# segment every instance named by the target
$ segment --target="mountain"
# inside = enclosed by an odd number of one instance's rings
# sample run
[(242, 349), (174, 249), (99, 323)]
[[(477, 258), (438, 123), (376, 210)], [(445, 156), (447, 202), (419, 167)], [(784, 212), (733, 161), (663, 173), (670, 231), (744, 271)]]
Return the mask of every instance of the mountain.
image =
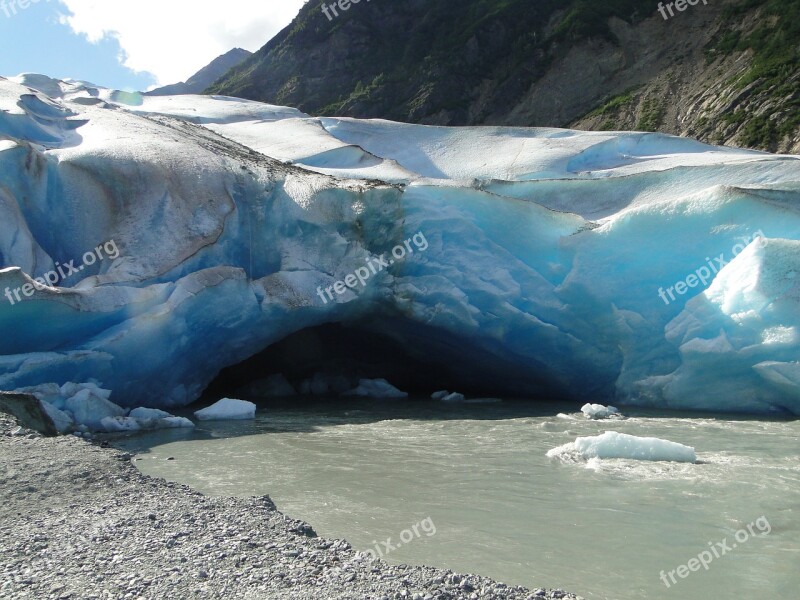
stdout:
[(652, 0), (612, 0), (604, 3), (584, 0), (439, 0), (374, 0), (353, 5), (329, 20), (316, 3), (307, 3), (294, 22), (247, 60), (229, 72), (207, 91), (297, 107), (310, 114), (389, 119), (422, 124), (550, 126), (593, 129), (657, 131), (693, 137), (713, 143), (785, 152), (800, 152), (800, 3), (794, 0), (695, 0), (695, 6), (679, 2), (684, 10)]
[(147, 92), (147, 95), (164, 96), (169, 95), (200, 94), (230, 70), (240, 64), (253, 54), (248, 51), (240, 48), (236, 48), (218, 57), (208, 65), (196, 73), (185, 82), (169, 85)]

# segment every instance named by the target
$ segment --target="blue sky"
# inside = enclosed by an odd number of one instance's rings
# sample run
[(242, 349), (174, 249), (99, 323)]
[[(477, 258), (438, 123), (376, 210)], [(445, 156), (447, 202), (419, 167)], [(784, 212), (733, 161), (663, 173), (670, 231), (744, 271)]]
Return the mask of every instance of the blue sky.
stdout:
[(198, 0), (37, 0), (0, 0), (0, 75), (11, 76), (24, 72), (42, 73), (54, 77), (86, 80), (102, 86), (120, 89), (139, 90), (184, 80), (219, 55), (237, 46), (256, 51), (291, 20), (304, 0), (229, 0), (225, 2)]

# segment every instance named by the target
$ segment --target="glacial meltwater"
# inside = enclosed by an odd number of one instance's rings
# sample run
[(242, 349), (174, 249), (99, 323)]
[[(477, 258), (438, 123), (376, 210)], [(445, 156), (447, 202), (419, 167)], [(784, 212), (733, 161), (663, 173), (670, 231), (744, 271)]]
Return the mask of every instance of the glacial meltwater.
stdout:
[[(625, 410), (628, 420), (587, 421), (574, 405), (512, 401), (480, 404), (452, 404), (424, 400), (293, 402), (261, 404), (255, 422), (199, 422), (196, 430), (148, 432), (119, 440), (119, 444), (138, 455), (137, 466), (145, 473), (184, 483), (208, 495), (270, 495), (284, 514), (310, 522), (321, 536), (347, 539), (357, 549), (382, 554), (388, 562), (423, 564), (486, 575), (516, 586), (563, 588), (588, 598), (615, 600), (652, 599), (710, 600), (740, 598), (797, 598), (800, 587), (800, 421)], [(547, 451), (583, 436), (597, 435), (607, 431), (661, 438), (696, 448), (698, 463), (651, 462), (616, 459), (547, 458)]]

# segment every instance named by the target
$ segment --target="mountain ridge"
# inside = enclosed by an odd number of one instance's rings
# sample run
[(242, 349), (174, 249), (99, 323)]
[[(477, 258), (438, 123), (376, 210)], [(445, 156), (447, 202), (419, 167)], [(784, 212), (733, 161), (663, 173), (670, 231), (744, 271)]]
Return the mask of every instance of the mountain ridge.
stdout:
[(145, 93), (148, 95), (161, 96), (191, 94), (200, 94), (216, 81), (225, 75), (228, 71), (241, 63), (253, 54), (249, 51), (239, 48), (235, 48), (219, 56), (185, 81), (157, 88)]
[(615, 0), (601, 6), (581, 0), (562, 2), (546, 0), (533, 6), (521, 0), (440, 0), (433, 2), (374, 0), (354, 6), (330, 21), (315, 4), (306, 5), (292, 24), (206, 91), (293, 106), (313, 115), (375, 118), (434, 125), (506, 125), (654, 131), (694, 137), (706, 142), (782, 152), (800, 152), (800, 6), (791, 0), (724, 0), (689, 7), (664, 20), (654, 0)]

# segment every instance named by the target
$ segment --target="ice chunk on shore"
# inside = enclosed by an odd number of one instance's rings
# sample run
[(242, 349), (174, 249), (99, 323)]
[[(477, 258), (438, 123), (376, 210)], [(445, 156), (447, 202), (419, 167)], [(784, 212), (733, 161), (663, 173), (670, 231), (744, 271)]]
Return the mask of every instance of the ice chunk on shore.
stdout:
[(74, 421), (69, 414), (57, 408), (49, 402), (39, 399), (40, 404), (45, 413), (48, 415), (59, 433), (66, 433), (71, 431), (74, 427)]
[(106, 418), (121, 417), (125, 415), (125, 409), (102, 397), (95, 394), (93, 390), (89, 388), (84, 388), (65, 402), (65, 408), (73, 415), (76, 422), (86, 425), (91, 429), (96, 430), (105, 428), (101, 421)]
[(548, 457), (568, 460), (576, 457), (586, 460), (594, 458), (604, 459), (619, 458), (635, 460), (685, 462), (697, 462), (697, 457), (694, 448), (678, 443), (658, 438), (633, 436), (612, 431), (608, 431), (601, 435), (586, 437), (579, 437), (574, 441), (555, 448), (547, 452)]
[(103, 430), (110, 433), (133, 431), (138, 431), (142, 429), (141, 423), (135, 418), (120, 416), (114, 417), (106, 417), (101, 420), (100, 424)]
[(360, 379), (358, 387), (343, 394), (345, 396), (357, 396), (375, 398), (404, 398), (409, 397), (407, 393), (401, 391), (392, 385), (385, 379)]
[[(107, 417), (101, 420), (101, 424), (104, 430), (109, 433), (137, 431), (159, 429), (188, 428), (194, 427), (194, 423), (188, 419), (181, 417), (177, 417), (164, 412), (146, 408), (144, 409), (135, 409), (128, 417)], [(162, 413), (167, 416), (159, 416), (154, 413)]]
[(214, 404), (204, 409), (195, 412), (195, 417), (201, 421), (216, 420), (240, 420), (255, 419), (256, 406), (253, 402), (227, 398), (223, 398)]
[(614, 417), (620, 417), (622, 416), (617, 408), (612, 406), (606, 406), (599, 404), (592, 404), (588, 403), (581, 407), (581, 412), (589, 419), (596, 420)]
[(129, 416), (136, 419), (143, 420), (155, 420), (173, 416), (169, 413), (159, 409), (140, 407), (130, 411)]
[(431, 398), (435, 400), (440, 400), (451, 394), (448, 390), (440, 390), (442, 391), (437, 391), (432, 394)]
[(136, 419), (139, 423), (142, 429), (158, 429), (181, 428), (191, 428), (195, 426), (193, 422), (187, 418), (175, 416), (163, 410), (142, 407), (131, 410), (129, 417)]
[(462, 394), (454, 392), (443, 397), (442, 400), (446, 402), (464, 402), (466, 397)]

